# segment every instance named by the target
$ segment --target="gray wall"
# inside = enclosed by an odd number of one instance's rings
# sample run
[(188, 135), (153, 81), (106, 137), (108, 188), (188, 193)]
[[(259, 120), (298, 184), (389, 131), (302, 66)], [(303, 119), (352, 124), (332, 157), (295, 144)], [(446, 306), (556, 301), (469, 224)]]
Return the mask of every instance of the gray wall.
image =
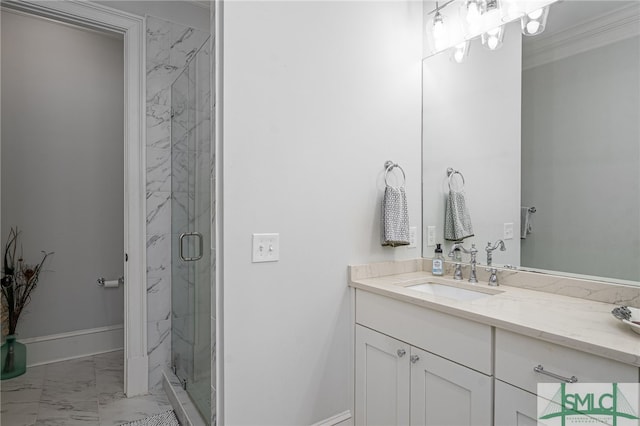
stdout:
[[(224, 12), (223, 158), (224, 342), (224, 423), (232, 425), (308, 425), (352, 408), (352, 319), (347, 277), (347, 264), (420, 257), (420, 248), (385, 248), (380, 245), (380, 201), (383, 191), (384, 161), (393, 160), (406, 170), (410, 223), (420, 227), (421, 3), (409, 1), (279, 2), (226, 2)], [(251, 264), (251, 233), (280, 232), (280, 262)]]
[(537, 210), (533, 217), (533, 232), (522, 243), (522, 265), (542, 269), (555, 270), (638, 281), (640, 277), (640, 196), (640, 156), (638, 116), (640, 105), (640, 45), (638, 36), (524, 71), (522, 79), (523, 120), (522, 127), (522, 204), (536, 206)]
[(26, 313), (21, 317), (18, 329), (19, 337), (26, 338), (123, 323), (123, 288), (104, 290), (95, 285), (97, 277), (116, 278), (123, 273), (123, 48), (121, 40), (96, 33), (35, 18), (2, 12), (2, 177), (2, 239), (3, 245), (10, 226), (18, 226), (23, 232), (24, 256), (29, 261), (38, 261), (41, 250), (54, 251)]

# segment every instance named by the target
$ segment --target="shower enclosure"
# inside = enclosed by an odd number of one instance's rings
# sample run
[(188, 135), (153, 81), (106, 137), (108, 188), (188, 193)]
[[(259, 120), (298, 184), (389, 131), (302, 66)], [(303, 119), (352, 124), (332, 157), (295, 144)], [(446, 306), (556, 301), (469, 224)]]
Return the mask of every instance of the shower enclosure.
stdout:
[(172, 330), (171, 337), (173, 370), (207, 423), (212, 421), (212, 329), (212, 266), (213, 262), (211, 246), (212, 213), (211, 106), (210, 53), (208, 39), (192, 57), (188, 65), (171, 86), (171, 170), (172, 294)]

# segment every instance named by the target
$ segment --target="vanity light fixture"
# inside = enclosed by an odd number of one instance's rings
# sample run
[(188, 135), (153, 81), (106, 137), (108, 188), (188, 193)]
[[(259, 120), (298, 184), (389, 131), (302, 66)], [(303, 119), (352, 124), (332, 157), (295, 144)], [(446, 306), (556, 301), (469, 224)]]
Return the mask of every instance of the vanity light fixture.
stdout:
[(483, 13), (485, 5), (482, 0), (463, 0), (460, 11), (460, 13), (464, 21), (472, 29), (477, 27)]
[(481, 35), (481, 42), (484, 47), (490, 50), (496, 50), (500, 48), (503, 44), (505, 31), (504, 25), (495, 28), (486, 32)]
[(543, 32), (545, 28), (549, 11), (549, 5), (544, 7), (536, 10), (525, 15), (521, 17), (521, 25), (522, 33), (527, 36), (532, 36), (537, 35)]
[(441, 13), (437, 1), (436, 6), (434, 17), (432, 21), (432, 31), (434, 42), (434, 46), (438, 52), (447, 46), (447, 31), (444, 22), (444, 18)]
[(499, 0), (486, 0), (483, 6), (483, 14), (486, 13), (490, 13), (494, 11), (500, 11), (501, 8)]
[(521, 18), (524, 14), (523, 8), (526, 4), (519, 0), (501, 0), (502, 4), (501, 9), (502, 17), (503, 15), (502, 22), (509, 22)]
[(470, 42), (469, 40), (463, 42), (458, 44), (452, 48), (451, 60), (457, 63), (462, 63), (466, 59), (469, 54)]

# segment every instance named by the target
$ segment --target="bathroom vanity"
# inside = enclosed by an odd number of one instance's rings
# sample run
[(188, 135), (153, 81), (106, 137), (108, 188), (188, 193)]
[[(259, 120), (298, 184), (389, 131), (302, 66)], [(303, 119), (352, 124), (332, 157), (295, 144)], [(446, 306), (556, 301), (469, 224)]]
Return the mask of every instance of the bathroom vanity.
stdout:
[[(451, 274), (440, 277), (432, 277), (429, 258), (407, 261), (351, 266), (349, 281), (355, 300), (355, 424), (478, 425), (536, 425), (537, 383), (577, 380), (581, 383), (637, 383), (640, 376), (640, 337), (611, 315), (614, 304), (637, 305), (640, 300), (640, 289), (603, 283), (509, 271), (504, 283), (498, 287), (488, 287), (483, 273), (478, 284), (451, 280)], [(440, 292), (438, 287), (448, 287), (455, 290)]]

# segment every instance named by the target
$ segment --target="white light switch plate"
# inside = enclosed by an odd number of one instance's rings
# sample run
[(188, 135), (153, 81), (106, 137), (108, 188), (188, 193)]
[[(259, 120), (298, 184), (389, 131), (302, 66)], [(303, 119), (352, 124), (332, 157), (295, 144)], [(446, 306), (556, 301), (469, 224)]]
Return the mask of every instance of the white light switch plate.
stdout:
[(512, 223), (504, 223), (504, 226), (503, 239), (507, 240), (508, 239), (513, 239), (514, 235), (514, 224)]
[(427, 229), (427, 245), (428, 247), (432, 247), (436, 245), (436, 227), (434, 226), (428, 226)]
[(279, 260), (279, 233), (266, 233), (264, 234), (253, 234), (252, 262), (256, 263), (261, 262), (273, 262)]

